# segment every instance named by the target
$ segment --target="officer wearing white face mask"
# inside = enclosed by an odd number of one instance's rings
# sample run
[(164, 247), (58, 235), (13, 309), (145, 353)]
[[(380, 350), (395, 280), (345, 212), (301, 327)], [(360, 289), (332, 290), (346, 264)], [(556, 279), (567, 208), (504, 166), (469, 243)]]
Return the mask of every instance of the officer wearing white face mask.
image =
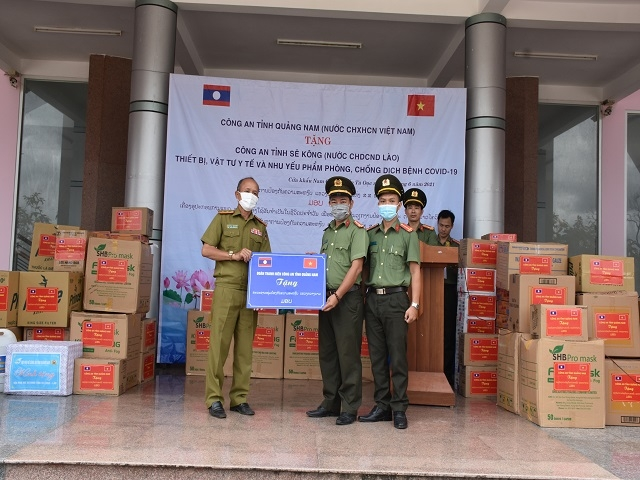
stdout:
[(355, 422), (362, 397), (362, 372), (361, 357), (362, 329), (364, 314), (363, 296), (360, 286), (362, 269), (367, 249), (367, 235), (363, 225), (352, 218), (351, 211), (353, 204), (352, 196), (356, 193), (353, 183), (345, 177), (335, 176), (326, 181), (325, 190), (329, 197), (329, 204), (334, 220), (329, 223), (323, 234), (321, 252), (327, 255), (326, 264), (327, 300), (319, 315), (319, 360), (323, 382), (323, 401), (317, 408), (306, 412), (309, 417), (316, 418), (336, 416), (336, 425), (347, 425)]
[(252, 345), (257, 323), (257, 311), (246, 308), (248, 276), (248, 264), (253, 252), (270, 252), (271, 248), (266, 228), (266, 224), (251, 212), (257, 204), (259, 192), (258, 184), (253, 178), (247, 177), (239, 181), (235, 195), (239, 206), (234, 210), (219, 211), (201, 238), (203, 243), (202, 252), (203, 256), (215, 261), (214, 276), (216, 280), (215, 297), (212, 308), (210, 345), (206, 370), (205, 403), (211, 416), (218, 418), (226, 418), (222, 390), (224, 378), (223, 367), (229, 351), (231, 340), (234, 339), (233, 378), (229, 396), (231, 410), (244, 415), (254, 415), (253, 411), (247, 402), (252, 361)]

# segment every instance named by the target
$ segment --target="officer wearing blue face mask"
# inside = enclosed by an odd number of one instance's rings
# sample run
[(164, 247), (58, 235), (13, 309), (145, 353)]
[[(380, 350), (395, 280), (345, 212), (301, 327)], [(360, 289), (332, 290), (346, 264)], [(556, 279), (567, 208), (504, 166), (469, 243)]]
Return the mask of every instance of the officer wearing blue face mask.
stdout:
[(352, 218), (351, 211), (353, 204), (352, 196), (357, 192), (352, 182), (345, 177), (337, 176), (327, 180), (325, 187), (333, 219), (325, 229), (322, 238), (321, 253), (326, 254), (326, 302), (319, 315), (319, 360), (323, 383), (323, 401), (317, 409), (306, 412), (307, 416), (314, 418), (337, 416), (336, 425), (347, 425), (355, 422), (362, 397), (362, 371), (361, 358), (362, 328), (364, 316), (364, 303), (360, 286), (362, 269), (367, 250), (367, 234), (363, 225)]
[[(415, 231), (407, 225), (400, 223), (397, 217), (404, 191), (401, 183), (394, 175), (383, 175), (375, 181), (374, 192), (378, 199), (378, 207), (382, 222), (368, 229), (369, 243), (367, 259), (368, 273), (365, 309), (365, 321), (375, 386), (374, 391), (375, 405), (369, 414), (359, 417), (359, 422), (394, 421), (394, 428), (407, 429), (406, 409), (408, 405), (407, 388), (408, 383), (407, 342), (408, 324), (417, 320), (421, 285), (419, 240)], [(410, 302), (407, 292), (410, 286), (414, 303)], [(393, 382), (393, 394), (390, 388), (390, 381)]]

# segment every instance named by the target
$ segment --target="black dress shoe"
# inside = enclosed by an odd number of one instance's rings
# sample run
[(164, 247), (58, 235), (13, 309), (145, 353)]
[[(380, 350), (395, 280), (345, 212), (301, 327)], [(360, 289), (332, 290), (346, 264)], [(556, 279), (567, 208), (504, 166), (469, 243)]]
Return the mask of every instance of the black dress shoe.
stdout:
[(220, 401), (216, 401), (209, 407), (209, 411), (210, 415), (216, 418), (223, 419), (227, 416), (223, 406), (221, 402)]
[(247, 404), (249, 403), (243, 403), (230, 407), (231, 411), (237, 412), (243, 415), (247, 415), (250, 416), (255, 414), (254, 410)]
[(368, 415), (358, 417), (359, 422), (372, 422), (387, 421), (391, 421), (392, 415), (390, 410), (384, 410), (380, 408), (376, 404), (372, 409)]
[(354, 414), (346, 413), (342, 412), (336, 420), (336, 425), (348, 425), (354, 423), (356, 420), (356, 415)]
[(393, 417), (394, 427), (398, 429), (406, 429), (408, 425), (407, 418), (405, 412), (399, 411), (394, 411), (393, 413)]
[(332, 411), (327, 409), (320, 405), (317, 409), (308, 411), (306, 413), (307, 416), (313, 418), (320, 418), (334, 416), (339, 416), (339, 413)]

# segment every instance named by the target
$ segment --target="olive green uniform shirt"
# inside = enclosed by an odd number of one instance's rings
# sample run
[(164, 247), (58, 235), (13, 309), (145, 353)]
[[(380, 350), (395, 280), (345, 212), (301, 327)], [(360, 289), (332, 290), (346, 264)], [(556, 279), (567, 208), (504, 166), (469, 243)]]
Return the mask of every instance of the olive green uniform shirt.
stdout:
[[(244, 247), (254, 252), (270, 252), (271, 248), (267, 232), (266, 224), (252, 213), (246, 221), (242, 216), (238, 206), (234, 211), (226, 210), (218, 212), (201, 238), (202, 242), (227, 252), (240, 252)], [(248, 281), (248, 264), (242, 261), (221, 261), (215, 263), (214, 276), (217, 284), (239, 289), (246, 290)]]
[(369, 244), (368, 252), (369, 268), (369, 277), (366, 284), (375, 288), (402, 286), (408, 287), (412, 281), (408, 262), (420, 263), (420, 253), (418, 236), (411, 228), (403, 224), (396, 218), (394, 224), (384, 233), (382, 223), (368, 228)]
[(429, 245), (434, 245), (434, 243), (430, 243), (437, 241), (437, 234), (433, 227), (424, 224), (420, 224), (416, 231), (419, 240)]
[[(368, 244), (367, 233), (362, 224), (356, 223), (350, 215), (345, 221), (336, 228), (336, 224), (335, 220), (331, 221), (324, 231), (322, 239), (321, 253), (326, 254), (326, 284), (328, 289), (338, 289), (351, 266), (352, 262), (357, 259), (366, 257)], [(361, 275), (359, 275), (354, 283), (359, 284), (361, 281)]]

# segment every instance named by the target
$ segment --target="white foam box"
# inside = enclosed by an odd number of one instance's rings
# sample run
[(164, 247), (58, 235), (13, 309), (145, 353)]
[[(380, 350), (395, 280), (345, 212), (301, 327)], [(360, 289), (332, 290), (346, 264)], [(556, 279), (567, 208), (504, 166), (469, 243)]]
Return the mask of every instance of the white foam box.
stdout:
[(606, 414), (605, 425), (631, 426), (640, 426), (640, 360), (636, 359), (616, 359), (606, 358), (605, 363), (606, 399)]
[(605, 428), (605, 381), (604, 377), (605, 365), (604, 342), (600, 340), (592, 340), (585, 342), (568, 341), (546, 338), (527, 340), (521, 337), (519, 349), (519, 389), (520, 415), (543, 427)]
[(577, 341), (588, 341), (588, 307), (581, 305), (531, 305), (531, 333), (534, 337), (541, 338), (552, 338)]
[(556, 243), (503, 242), (498, 242), (497, 246), (496, 275), (496, 284), (497, 288), (509, 289), (510, 275), (514, 274), (531, 275), (567, 275), (568, 265), (568, 245)]
[(113, 395), (118, 396), (126, 391), (126, 360), (120, 359), (79, 358), (75, 360), (75, 369), (73, 391), (74, 394), (94, 395)]
[(41, 395), (66, 396), (73, 393), (73, 383), (74, 361), (82, 355), (82, 343), (71, 341), (43, 341), (32, 340), (7, 345), (5, 385), (4, 384), (5, 393), (25, 395)]
[(459, 268), (457, 286), (459, 292), (496, 294), (496, 272), (494, 269), (482, 268)]
[(618, 291), (622, 290), (631, 292), (635, 291), (634, 263), (634, 257), (627, 257), (596, 255), (577, 255), (569, 258), (568, 267), (568, 274), (575, 276), (576, 282), (576, 292), (605, 292)]

